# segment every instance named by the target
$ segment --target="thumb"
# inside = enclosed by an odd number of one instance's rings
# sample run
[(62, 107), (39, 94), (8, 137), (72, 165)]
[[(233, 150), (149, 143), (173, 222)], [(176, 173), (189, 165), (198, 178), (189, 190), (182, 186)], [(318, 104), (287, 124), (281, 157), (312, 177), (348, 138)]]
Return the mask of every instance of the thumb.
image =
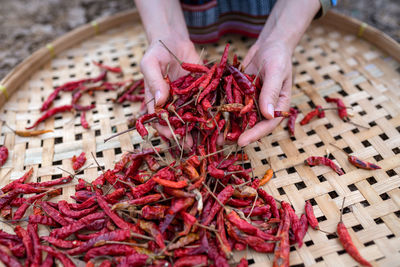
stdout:
[(278, 100), (283, 83), (284, 77), (283, 73), (278, 71), (270, 71), (269, 72), (267, 68), (264, 79), (264, 83), (260, 93), (259, 100), (260, 110), (262, 114), (266, 119), (270, 119), (274, 118), (274, 112), (276, 104)]
[(144, 76), (144, 79), (148, 87), (149, 92), (151, 93), (155, 100), (156, 106), (162, 106), (166, 101), (168, 97), (169, 93), (169, 87), (163, 78), (161, 68), (159, 63), (156, 58), (152, 57), (144, 57), (141, 62), (141, 69)]

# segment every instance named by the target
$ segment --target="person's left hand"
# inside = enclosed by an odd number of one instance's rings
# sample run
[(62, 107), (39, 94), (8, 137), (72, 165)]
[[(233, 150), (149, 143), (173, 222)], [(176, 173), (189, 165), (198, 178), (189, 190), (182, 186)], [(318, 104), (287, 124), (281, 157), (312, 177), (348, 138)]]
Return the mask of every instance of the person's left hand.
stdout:
[(274, 110), (288, 111), (290, 107), (291, 92), (292, 84), (292, 63), (291, 59), (293, 51), (283, 42), (278, 41), (266, 42), (261, 43), (258, 40), (251, 48), (242, 64), (246, 67), (245, 72), (251, 74), (256, 74), (260, 71), (260, 76), (263, 82), (263, 86), (258, 101), (260, 110), (262, 115), (265, 119), (259, 122), (252, 128), (247, 130), (239, 137), (238, 144), (242, 147), (254, 142), (270, 133), (280, 122), (283, 118), (278, 118), (274, 119)]

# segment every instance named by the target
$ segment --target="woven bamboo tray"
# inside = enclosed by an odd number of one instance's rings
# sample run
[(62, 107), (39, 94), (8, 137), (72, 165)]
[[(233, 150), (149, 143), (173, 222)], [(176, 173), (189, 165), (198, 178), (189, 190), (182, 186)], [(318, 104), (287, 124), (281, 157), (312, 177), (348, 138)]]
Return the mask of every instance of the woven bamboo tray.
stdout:
[[(296, 125), (296, 138), (290, 138), (285, 128), (285, 122), (276, 128), (272, 134), (245, 148), (251, 160), (255, 176), (260, 177), (271, 166), (276, 170), (282, 170), (264, 187), (278, 199), (291, 202), (298, 214), (302, 214), (305, 200), (311, 200), (322, 229), (334, 233), (339, 218), (341, 201), (346, 197), (343, 219), (356, 245), (364, 256), (376, 266), (400, 266), (400, 63), (400, 46), (386, 35), (353, 19), (331, 12), (324, 19), (316, 22), (309, 29), (296, 49), (294, 58), (295, 76), (292, 105), (304, 113), (319, 104), (327, 106), (323, 99), (325, 95), (344, 97), (345, 104), (353, 107), (354, 121), (369, 128), (357, 127), (339, 120), (335, 111), (328, 111), (326, 118), (317, 120), (303, 127)], [(39, 116), (39, 109), (43, 100), (55, 87), (66, 81), (96, 75), (99, 71), (89, 63), (93, 60), (103, 60), (106, 64), (119, 65), (124, 69), (126, 78), (140, 78), (139, 62), (146, 48), (146, 39), (136, 11), (128, 11), (81, 27), (62, 37), (35, 53), (16, 68), (0, 83), (5, 89), (0, 96), (1, 120), (18, 129), (23, 129)], [(92, 151), (101, 165), (110, 168), (123, 152), (143, 146), (143, 141), (136, 132), (126, 134), (106, 143), (102, 140), (115, 132), (127, 129), (126, 119), (139, 110), (140, 104), (113, 105), (110, 99), (115, 96), (113, 92), (98, 92), (93, 99), (98, 107), (88, 113), (88, 120), (93, 127), (89, 130), (83, 130), (78, 118), (70, 114), (63, 114), (45, 123), (45, 128), (51, 128), (55, 131), (39, 137), (27, 138), (18, 137), (5, 127), (1, 127), (1, 144), (5, 144), (10, 150), (9, 160), (0, 170), (0, 187), (18, 177), (31, 166), (35, 169), (35, 180), (45, 181), (65, 175), (58, 167), (72, 171), (70, 158), (83, 150), (89, 155)], [(355, 266), (355, 262), (343, 249), (336, 236), (309, 229), (302, 248), (292, 247), (290, 263), (294, 266)], [(204, 46), (209, 59), (219, 58), (226, 42), (232, 43), (232, 51), (243, 57), (254, 40), (229, 35), (223, 37), (218, 43)], [(293, 166), (311, 155), (327, 155), (327, 148), (347, 174), (340, 176), (324, 167)], [(361, 158), (380, 164), (383, 170), (369, 171), (357, 169), (348, 163), (345, 154), (330, 146), (331, 141)], [(236, 253), (235, 260), (245, 255), (254, 266), (270, 266), (272, 255), (260, 254), (250, 250)], [(82, 176), (91, 182), (100, 172), (93, 164)], [(74, 186), (64, 188), (60, 199), (72, 200), (68, 197), (74, 193)], [(59, 105), (69, 103), (68, 96), (56, 101)], [(6, 224), (0, 224), (1, 229), (12, 231)], [(90, 155), (87, 164), (94, 163)], [(48, 230), (41, 228), (41, 234)], [(92, 101), (88, 96), (84, 101)]]

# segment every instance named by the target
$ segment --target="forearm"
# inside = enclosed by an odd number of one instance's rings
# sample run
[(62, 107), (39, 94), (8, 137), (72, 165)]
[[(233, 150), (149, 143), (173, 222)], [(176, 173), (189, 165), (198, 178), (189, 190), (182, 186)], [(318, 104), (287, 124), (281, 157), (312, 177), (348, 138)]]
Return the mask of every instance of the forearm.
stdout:
[(150, 43), (173, 35), (178, 40), (189, 41), (190, 39), (180, 4), (178, 0), (135, 0), (135, 3), (139, 11), (146, 33), (148, 39)]
[(278, 40), (285, 43), (292, 52), (302, 36), (321, 6), (321, 5), (319, 0), (278, 0), (275, 5), (259, 37), (257, 41), (260, 45)]

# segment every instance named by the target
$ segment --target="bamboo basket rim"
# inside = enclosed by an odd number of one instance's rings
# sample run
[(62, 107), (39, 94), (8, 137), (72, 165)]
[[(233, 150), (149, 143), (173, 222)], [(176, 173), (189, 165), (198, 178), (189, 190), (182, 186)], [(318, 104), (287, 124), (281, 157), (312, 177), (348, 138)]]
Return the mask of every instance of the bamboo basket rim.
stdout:
[[(1, 107), (10, 96), (14, 93), (16, 89), (29, 79), (32, 74), (39, 69), (46, 63), (54, 58), (58, 54), (85, 40), (100, 33), (110, 29), (128, 21), (134, 22), (139, 20), (137, 9), (133, 8), (113, 15), (98, 19), (83, 25), (59, 37), (33, 53), (32, 55), (25, 59), (9, 72), (0, 82), (0, 87), (2, 87), (4, 97), (0, 104)], [(341, 30), (363, 38), (388, 54), (398, 61), (400, 61), (400, 43), (397, 42), (387, 34), (366, 23), (359, 20), (336, 12), (331, 10), (318, 22), (327, 25), (332, 26)]]

